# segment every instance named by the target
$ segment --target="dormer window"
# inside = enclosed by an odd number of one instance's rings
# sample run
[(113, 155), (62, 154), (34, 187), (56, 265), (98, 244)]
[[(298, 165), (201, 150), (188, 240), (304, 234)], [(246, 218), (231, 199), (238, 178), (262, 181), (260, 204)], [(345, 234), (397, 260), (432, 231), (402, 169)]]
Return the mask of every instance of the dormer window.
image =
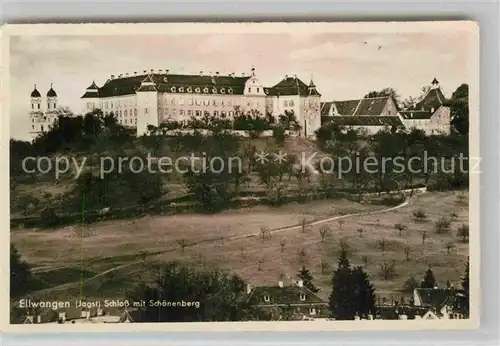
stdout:
[(176, 88), (174, 87), (172, 87), (171, 90), (172, 92), (176, 92)]
[(200, 93), (201, 88), (200, 90), (200, 88), (196, 88), (195, 91), (196, 93)]
[(165, 83), (168, 83), (168, 78), (166, 77), (164, 77), (163, 80)]
[(270, 302), (270, 296), (267, 294), (265, 294), (263, 298), (264, 298), (264, 302)]
[(221, 94), (225, 94), (225, 89), (223, 88), (221, 88), (220, 92)]
[(188, 93), (191, 93), (192, 92), (192, 88), (190, 87), (188, 87), (187, 90)]
[(299, 297), (301, 301), (305, 301), (306, 299), (306, 295), (304, 293), (300, 293), (300, 296)]
[(182, 87), (180, 87), (179, 90), (179, 92), (184, 92), (184, 88)]
[(208, 93), (208, 88), (205, 87), (203, 91), (204, 93)]
[(228, 92), (230, 93), (228, 94), (233, 94), (233, 89), (231, 88), (229, 88)]

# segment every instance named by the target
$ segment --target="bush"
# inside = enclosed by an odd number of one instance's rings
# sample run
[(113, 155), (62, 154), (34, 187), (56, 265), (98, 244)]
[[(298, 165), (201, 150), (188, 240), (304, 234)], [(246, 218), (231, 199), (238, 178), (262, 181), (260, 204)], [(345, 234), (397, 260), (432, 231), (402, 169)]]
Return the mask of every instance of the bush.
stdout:
[(438, 234), (448, 233), (450, 230), (451, 221), (448, 219), (444, 217), (442, 217), (442, 218), (436, 221), (435, 224), (435, 229)]
[(419, 209), (413, 212), (414, 219), (415, 218), (417, 220), (423, 220), (427, 218), (427, 216), (424, 210), (423, 209)]
[(415, 288), (419, 288), (420, 286), (419, 282), (413, 277), (411, 277), (404, 282), (403, 289), (402, 291), (406, 293), (413, 293), (413, 292)]

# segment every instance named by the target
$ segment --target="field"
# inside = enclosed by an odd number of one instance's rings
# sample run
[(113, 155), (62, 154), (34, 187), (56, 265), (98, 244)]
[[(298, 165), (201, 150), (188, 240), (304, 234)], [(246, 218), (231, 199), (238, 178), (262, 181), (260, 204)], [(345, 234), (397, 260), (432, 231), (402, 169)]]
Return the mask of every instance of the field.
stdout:
[[(379, 296), (400, 297), (404, 281), (411, 277), (421, 280), (425, 271), (430, 265), (440, 286), (450, 280), (455, 286), (459, 286), (468, 254), (468, 244), (455, 235), (457, 228), (463, 223), (468, 224), (468, 196), (458, 192), (428, 192), (409, 199), (409, 204), (390, 211), (382, 212), (390, 207), (361, 204), (345, 200), (325, 201), (288, 205), (278, 208), (264, 206), (228, 211), (213, 215), (193, 214), (182, 214), (171, 216), (150, 216), (135, 220), (103, 222), (84, 227), (76, 225), (55, 230), (12, 230), (11, 239), (25, 259), (33, 268), (34, 275), (47, 287), (34, 294), (42, 298), (59, 299), (82, 296), (118, 298), (140, 281), (153, 281), (157, 265), (165, 261), (176, 260), (202, 266), (215, 267), (237, 273), (252, 285), (276, 284), (282, 274), (293, 279), (302, 264), (312, 271), (321, 296), (326, 299), (330, 292), (331, 272), (335, 269), (341, 242), (348, 244), (351, 264), (365, 266)], [(373, 212), (381, 212), (363, 216), (346, 216), (302, 229), (299, 222), (303, 218), (310, 222), (347, 214)], [(450, 217), (455, 213), (449, 233), (436, 234), (435, 221), (442, 217)], [(384, 261), (395, 264), (395, 276), (385, 279), (381, 271)], [(413, 212), (419, 209), (425, 211), (426, 220), (414, 220)], [(322, 242), (319, 229), (326, 225), (331, 230)], [(260, 235), (261, 227), (269, 227), (271, 236), (263, 239)], [(401, 235), (393, 226), (399, 222), (408, 227)], [(297, 226), (290, 230), (286, 226)], [(408, 257), (405, 248), (410, 249)], [(426, 236), (423, 242), (423, 231)]]

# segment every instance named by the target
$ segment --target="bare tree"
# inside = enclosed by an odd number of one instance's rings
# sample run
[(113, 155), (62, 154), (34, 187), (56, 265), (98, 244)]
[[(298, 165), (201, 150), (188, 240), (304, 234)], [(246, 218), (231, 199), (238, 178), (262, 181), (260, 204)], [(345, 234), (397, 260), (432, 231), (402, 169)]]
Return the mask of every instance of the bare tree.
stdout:
[(347, 252), (349, 251), (350, 247), (349, 243), (348, 243), (347, 239), (343, 238), (342, 238), (339, 243), (340, 243), (340, 247), (341, 249), (346, 251)]
[(177, 243), (181, 248), (181, 252), (184, 252), (184, 250), (187, 246), (188, 245), (186, 240), (184, 238), (179, 240), (178, 239)]
[(196, 264), (200, 265), (200, 266), (204, 264), (205, 263), (205, 259), (204, 255), (197, 253), (199, 254), (194, 255)]
[(304, 217), (299, 220), (299, 225), (300, 223), (302, 233), (306, 232), (308, 223), (306, 218)]
[(384, 279), (384, 280), (388, 280), (392, 278), (396, 275), (395, 266), (395, 261), (393, 261), (390, 263), (386, 260), (384, 260), (380, 265), (380, 271)]
[(411, 248), (407, 246), (406, 248), (405, 246), (404, 252), (405, 250), (406, 260), (406, 261), (410, 261)]
[(261, 257), (258, 261), (258, 271), (262, 271), (262, 266), (264, 262), (264, 259), (262, 258)]
[(260, 235), (263, 241), (267, 239), (271, 239), (270, 230), (268, 227), (261, 227), (260, 230)]
[(427, 233), (427, 231), (423, 231), (419, 233), (421, 233), (422, 240), (422, 244), (424, 244), (426, 239), (428, 238)]
[(342, 231), (343, 225), (345, 224), (345, 220), (341, 219), (339, 220), (338, 221), (340, 231)]
[(145, 251), (141, 251), (140, 256), (144, 262), (145, 260), (146, 262), (147, 256), (147, 252)]
[(321, 261), (320, 265), (321, 267), (321, 271), (322, 275), (324, 275), (326, 271), (327, 270), (329, 265), (326, 259), (323, 258)]
[(363, 262), (365, 268), (367, 268), (367, 266), (369, 259), (367, 255), (363, 255), (361, 258)]
[(458, 228), (457, 232), (457, 236), (462, 237), (462, 241), (465, 242), (467, 242), (469, 238), (469, 226), (465, 224), (463, 224)]
[(286, 246), (286, 242), (283, 238), (280, 242), (281, 250), (281, 252), (284, 252), (285, 244)]
[(454, 212), (453, 211), (450, 215), (451, 222), (452, 221), (456, 221), (458, 219), (458, 215)]
[(395, 224), (394, 227), (399, 232), (399, 236), (402, 236), (402, 232), (406, 230), (407, 228), (406, 226), (401, 223), (397, 223), (399, 224)]
[(303, 248), (298, 251), (298, 253), (299, 263), (304, 264), (306, 261), (307, 254), (306, 253), (304, 248)]
[(326, 225), (324, 225), (320, 227), (319, 231), (321, 238), (321, 242), (325, 242), (324, 241), (326, 237), (330, 232), (330, 228)]
[(357, 231), (358, 232), (360, 237), (363, 237), (364, 229), (362, 228), (358, 228)]
[(220, 239), (221, 244), (224, 245), (224, 240), (225, 240), (224, 236), (220, 236), (219, 241)]
[(447, 252), (448, 256), (449, 255), (452, 249), (455, 248), (455, 244), (451, 243), (453, 242), (449, 242), (445, 245)]
[(386, 247), (387, 243), (386, 239), (384, 238), (382, 238), (382, 239), (378, 241), (379, 248), (380, 248), (382, 252), (385, 252)]

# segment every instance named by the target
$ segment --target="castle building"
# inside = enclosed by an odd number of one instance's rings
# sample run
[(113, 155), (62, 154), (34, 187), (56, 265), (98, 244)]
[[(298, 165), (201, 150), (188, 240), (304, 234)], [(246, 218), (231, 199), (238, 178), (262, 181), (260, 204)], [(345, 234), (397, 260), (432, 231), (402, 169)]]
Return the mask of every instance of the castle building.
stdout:
[(256, 74), (254, 67), (249, 75), (237, 76), (233, 73), (229, 75), (207, 74), (202, 71), (197, 75), (171, 74), (169, 70), (145, 70), (141, 73), (113, 75), (100, 88), (93, 81), (82, 97), (84, 114), (98, 108), (106, 115), (113, 114), (119, 123), (125, 126), (136, 128), (138, 136), (147, 134), (149, 125), (157, 127), (163, 122), (174, 121), (185, 123), (193, 117), (212, 116), (231, 119), (238, 114), (251, 114), (255, 113), (277, 117), (286, 112), (293, 112), (301, 127), (300, 136), (314, 137), (314, 131), (321, 126), (320, 109), (320, 95), (312, 80), (308, 86), (296, 76), (287, 76), (273, 87), (267, 87), (262, 84)]
[(48, 131), (54, 124), (58, 116), (57, 111), (57, 94), (53, 88), (52, 83), (49, 90), (46, 94), (46, 101), (44, 104), (40, 93), (35, 85), (30, 98), (31, 105), (29, 114), (30, 120), (30, 136), (32, 140), (45, 131)]
[(400, 112), (404, 125), (408, 128), (415, 128), (423, 130), (428, 135), (440, 134), (449, 135), (451, 132), (451, 111), (446, 102), (447, 101), (440, 88), (438, 80), (435, 77), (431, 83), (431, 87), (424, 97), (412, 107), (406, 110)]

